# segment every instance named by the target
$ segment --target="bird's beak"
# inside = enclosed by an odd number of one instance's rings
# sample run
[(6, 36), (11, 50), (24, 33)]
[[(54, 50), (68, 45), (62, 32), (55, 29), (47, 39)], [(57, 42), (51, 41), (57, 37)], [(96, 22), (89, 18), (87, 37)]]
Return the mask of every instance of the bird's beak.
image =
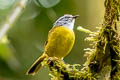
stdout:
[(80, 16), (78, 15), (73, 16), (74, 20), (75, 19)]

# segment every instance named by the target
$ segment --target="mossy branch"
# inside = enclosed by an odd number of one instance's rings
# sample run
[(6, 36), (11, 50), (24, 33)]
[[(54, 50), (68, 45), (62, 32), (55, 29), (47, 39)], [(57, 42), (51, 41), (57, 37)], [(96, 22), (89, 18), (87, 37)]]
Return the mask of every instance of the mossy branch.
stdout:
[(11, 13), (7, 18), (3, 24), (2, 26), (1, 24), (0, 35), (0, 40), (1, 40), (10, 28), (16, 21), (17, 19), (23, 11), (28, 1), (29, 0), (21, 0), (17, 3), (16, 3), (15, 7), (14, 7), (12, 12)]
[(51, 57), (53, 58), (49, 58), (48, 61), (48, 65), (50, 69), (51, 72), (50, 73), (51, 77), (52, 76), (51, 80), (96, 80), (93, 76), (92, 78), (92, 73), (88, 73), (90, 72), (85, 69), (85, 68), (81, 70), (79, 69), (80, 65), (79, 64), (69, 65), (71, 64), (66, 64), (62, 61), (58, 59)]
[[(87, 59), (86, 64), (87, 64), (89, 69), (91, 72), (92, 73), (96, 75), (97, 76), (95, 77), (100, 76), (101, 73), (105, 75), (109, 73), (109, 77), (107, 77), (107, 80), (109, 79), (112, 80), (120, 80), (120, 63), (119, 65), (120, 57), (120, 50), (119, 46), (120, 41), (119, 37), (120, 39), (118, 32), (118, 26), (117, 24), (119, 20), (119, 16), (120, 12), (119, 13), (120, 7), (120, 0), (105, 0), (105, 12), (103, 24), (101, 28), (95, 38), (96, 38), (96, 42), (94, 42), (95, 46), (94, 47), (94, 51), (90, 52), (86, 52), (90, 54), (88, 57), (88, 61)], [(106, 69), (106, 67), (110, 69), (105, 73), (102, 72)], [(106, 78), (105, 76), (104, 79)]]

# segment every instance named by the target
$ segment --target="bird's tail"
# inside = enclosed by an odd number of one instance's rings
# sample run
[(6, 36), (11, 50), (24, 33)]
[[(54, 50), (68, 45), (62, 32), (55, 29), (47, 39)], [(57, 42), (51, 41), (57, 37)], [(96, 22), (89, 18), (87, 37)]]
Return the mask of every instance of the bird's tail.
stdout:
[(42, 63), (41, 63), (47, 56), (46, 52), (45, 54), (44, 52), (43, 55), (38, 58), (32, 65), (28, 70), (26, 73), (28, 75), (33, 75), (38, 72), (38, 71), (42, 65)]

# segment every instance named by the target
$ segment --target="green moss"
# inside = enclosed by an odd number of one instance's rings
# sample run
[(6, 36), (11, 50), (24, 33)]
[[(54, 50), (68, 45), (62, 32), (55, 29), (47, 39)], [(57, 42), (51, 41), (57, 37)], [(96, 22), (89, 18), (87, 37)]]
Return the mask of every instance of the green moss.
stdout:
[(50, 73), (51, 77), (52, 75), (52, 80), (96, 80), (93, 76), (92, 78), (92, 73), (88, 73), (90, 72), (85, 69), (85, 68), (81, 70), (79, 69), (80, 65), (79, 64), (69, 65), (71, 64), (66, 64), (62, 61), (58, 59), (55, 59), (51, 58), (48, 62), (49, 67), (51, 72)]
[(120, 8), (119, 5), (120, 7), (120, 1), (116, 0), (105, 0), (105, 12), (103, 24), (101, 28), (98, 32), (98, 34), (93, 34), (96, 36), (89, 36), (96, 39), (95, 40), (94, 42), (93, 40), (93, 45), (94, 45), (92, 50), (95, 50), (93, 51), (90, 50), (90, 51), (86, 53), (89, 53), (89, 56), (86, 57), (88, 58), (86, 62), (86, 63), (91, 73), (96, 75), (99, 76), (100, 76), (101, 70), (102, 72), (104, 68), (105, 69), (106, 66), (110, 66), (111, 68), (111, 70), (109, 74), (110, 75), (110, 79), (114, 80), (118, 80), (120, 79), (118, 75), (119, 75), (120, 71), (120, 67), (118, 63), (115, 61), (113, 60), (120, 60), (120, 47), (119, 49), (120, 42), (119, 35), (117, 31), (119, 26), (115, 25), (118, 23), (119, 17), (118, 15), (120, 14), (119, 12)]

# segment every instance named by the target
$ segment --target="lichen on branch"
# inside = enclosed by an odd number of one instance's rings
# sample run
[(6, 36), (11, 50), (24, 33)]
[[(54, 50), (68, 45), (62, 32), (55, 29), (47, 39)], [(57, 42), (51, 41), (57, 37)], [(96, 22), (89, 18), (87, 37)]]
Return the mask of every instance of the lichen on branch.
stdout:
[(53, 80), (96, 80), (93, 76), (92, 78), (92, 73), (90, 73), (86, 70), (85, 69), (81, 70), (79, 69), (80, 65), (79, 64), (75, 64), (71, 65), (70, 64), (66, 64), (62, 61), (56, 58), (52, 58), (54, 57), (48, 59), (48, 65), (50, 70), (50, 74), (52, 78), (50, 79)]
[[(94, 36), (95, 37), (91, 36), (96, 39), (95, 40), (93, 44), (95, 44), (93, 48), (94, 48), (94, 50), (86, 53), (89, 53), (88, 60), (87, 59), (86, 64), (91, 72), (92, 73), (96, 75), (96, 76), (100, 76), (102, 72), (104, 75), (105, 75), (109, 73), (109, 77), (107, 77), (107, 79), (115, 80), (119, 80), (120, 78), (120, 62), (119, 64), (120, 58), (120, 37), (118, 32), (118, 28), (119, 26), (117, 24), (119, 20), (119, 16), (120, 12), (119, 13), (120, 7), (120, 0), (105, 0), (105, 11), (104, 20), (102, 26), (98, 32), (98, 35)], [(104, 73), (103, 72), (106, 67), (109, 68), (110, 71), (106, 71), (108, 72)], [(106, 79), (106, 78), (105, 76), (104, 79)]]

